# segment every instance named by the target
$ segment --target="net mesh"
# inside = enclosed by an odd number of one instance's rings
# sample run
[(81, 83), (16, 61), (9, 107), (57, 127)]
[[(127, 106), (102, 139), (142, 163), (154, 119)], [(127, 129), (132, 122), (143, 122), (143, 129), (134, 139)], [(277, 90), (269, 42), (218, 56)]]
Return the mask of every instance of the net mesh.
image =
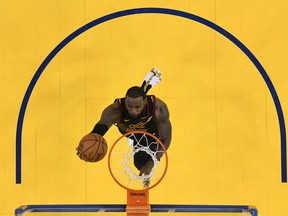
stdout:
[[(110, 169), (112, 174), (117, 182), (123, 187), (131, 189), (138, 190), (145, 188), (146, 183), (149, 182), (149, 187), (151, 187), (157, 183), (161, 178), (165, 172), (166, 167), (167, 163), (167, 156), (163, 150), (164, 146), (160, 141), (153, 136), (146, 134), (136, 133), (138, 134), (131, 134), (124, 136), (114, 144), (111, 150), (110, 157)], [(138, 166), (136, 169), (135, 160), (141, 161), (145, 164), (145, 160), (152, 160), (154, 165), (149, 174), (139, 176), (140, 171)], [(158, 155), (163, 155), (160, 162), (156, 157)]]

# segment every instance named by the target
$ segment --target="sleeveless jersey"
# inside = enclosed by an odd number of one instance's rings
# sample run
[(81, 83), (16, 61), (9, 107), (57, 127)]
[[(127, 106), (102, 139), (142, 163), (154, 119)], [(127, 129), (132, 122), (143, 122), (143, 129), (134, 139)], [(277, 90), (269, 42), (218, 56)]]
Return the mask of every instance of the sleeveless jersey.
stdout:
[(144, 113), (141, 113), (140, 116), (134, 119), (131, 118), (126, 108), (125, 103), (125, 98), (116, 99), (115, 102), (117, 102), (118, 106), (122, 113), (122, 117), (120, 121), (116, 123), (115, 124), (122, 135), (128, 132), (137, 130), (144, 131), (145, 131), (152, 134), (156, 136), (158, 135), (158, 131), (157, 126), (155, 122), (155, 109), (156, 105), (155, 100), (155, 96), (153, 95), (147, 95), (147, 102), (145, 110), (144, 108)]

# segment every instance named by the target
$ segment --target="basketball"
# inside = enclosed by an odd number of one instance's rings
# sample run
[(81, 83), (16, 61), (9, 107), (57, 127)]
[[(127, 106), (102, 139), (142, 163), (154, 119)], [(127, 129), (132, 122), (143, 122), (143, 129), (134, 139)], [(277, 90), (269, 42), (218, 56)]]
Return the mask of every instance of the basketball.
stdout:
[(79, 158), (87, 162), (97, 162), (103, 159), (105, 156), (107, 152), (107, 145), (106, 141), (103, 136), (100, 135), (95, 133), (91, 133), (86, 135), (80, 140), (78, 147), (76, 148)]

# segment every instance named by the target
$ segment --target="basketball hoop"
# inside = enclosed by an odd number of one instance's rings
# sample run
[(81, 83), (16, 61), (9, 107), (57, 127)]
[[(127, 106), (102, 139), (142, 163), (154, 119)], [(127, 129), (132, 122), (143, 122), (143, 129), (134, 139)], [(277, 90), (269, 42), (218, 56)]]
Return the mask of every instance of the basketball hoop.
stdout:
[[(166, 174), (168, 165), (168, 159), (166, 149), (162, 142), (155, 136), (149, 133), (142, 131), (133, 131), (125, 134), (118, 138), (111, 147), (108, 157), (108, 164), (110, 173), (117, 184), (127, 190), (127, 205), (126, 209), (127, 215), (132, 216), (136, 215), (139, 216), (147, 216), (151, 209), (149, 202), (149, 191), (160, 183)], [(140, 171), (136, 167), (139, 160), (146, 164), (146, 161), (151, 161), (153, 165), (149, 174), (139, 175)], [(158, 156), (161, 155), (161, 161), (158, 161), (156, 156)]]

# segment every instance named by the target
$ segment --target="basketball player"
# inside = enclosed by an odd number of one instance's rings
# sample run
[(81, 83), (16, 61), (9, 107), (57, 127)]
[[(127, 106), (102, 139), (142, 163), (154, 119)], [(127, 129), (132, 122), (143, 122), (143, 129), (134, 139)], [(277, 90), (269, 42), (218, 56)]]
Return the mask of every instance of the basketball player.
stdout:
[[(154, 135), (159, 138), (168, 150), (171, 140), (171, 124), (169, 118), (169, 112), (165, 103), (160, 99), (152, 95), (146, 95), (147, 93), (153, 86), (161, 81), (161, 72), (154, 67), (148, 74), (144, 80), (142, 86), (140, 87), (135, 86), (128, 89), (125, 97), (117, 99), (102, 112), (101, 118), (97, 123), (91, 133), (96, 133), (103, 136), (113, 124), (118, 127), (121, 134), (124, 134), (131, 131), (139, 130), (143, 130)], [(153, 167), (154, 163), (150, 155), (143, 151), (139, 151), (134, 156), (134, 166), (140, 171), (140, 175), (148, 175)], [(163, 154), (158, 153), (156, 156), (159, 161)], [(145, 183), (149, 185), (149, 182)]]

